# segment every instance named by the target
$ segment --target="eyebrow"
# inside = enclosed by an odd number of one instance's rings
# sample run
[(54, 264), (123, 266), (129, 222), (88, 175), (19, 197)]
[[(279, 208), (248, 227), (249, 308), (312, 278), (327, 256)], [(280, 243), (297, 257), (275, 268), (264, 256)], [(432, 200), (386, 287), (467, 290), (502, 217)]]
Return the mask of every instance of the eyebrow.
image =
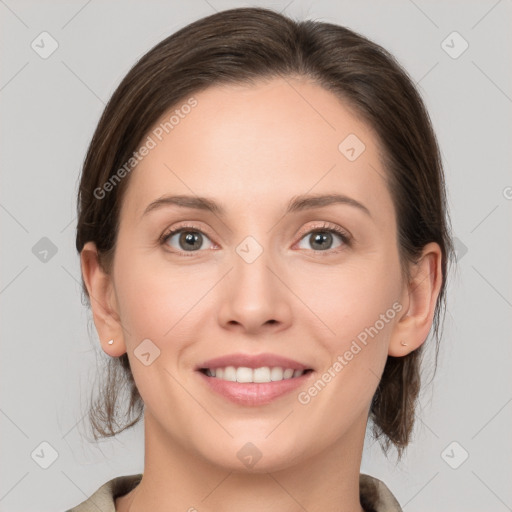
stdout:
[[(285, 214), (293, 213), (303, 211), (310, 209), (325, 207), (335, 204), (343, 204), (357, 208), (366, 214), (371, 217), (369, 209), (361, 203), (354, 199), (341, 194), (326, 194), (322, 195), (301, 195), (293, 197), (288, 204)], [(142, 217), (155, 210), (171, 205), (205, 211), (221, 216), (225, 216), (225, 209), (220, 205), (211, 199), (205, 197), (182, 195), (168, 195), (159, 198), (149, 204), (143, 212)]]

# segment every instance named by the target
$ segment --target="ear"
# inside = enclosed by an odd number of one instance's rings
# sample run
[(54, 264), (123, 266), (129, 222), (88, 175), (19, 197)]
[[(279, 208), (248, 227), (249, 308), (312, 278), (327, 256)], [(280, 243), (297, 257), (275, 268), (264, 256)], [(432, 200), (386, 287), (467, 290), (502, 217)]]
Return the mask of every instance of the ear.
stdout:
[(410, 281), (404, 285), (401, 303), (403, 307), (400, 318), (395, 325), (388, 351), (389, 356), (399, 357), (404, 356), (421, 346), (427, 338), (432, 325), (436, 303), (442, 284), (442, 251), (437, 243), (432, 242), (426, 245), (418, 262), (410, 264)]
[[(99, 263), (98, 256), (98, 252), (94, 242), (87, 242), (84, 246), (80, 254), (82, 275), (89, 294), (93, 317), (96, 329), (98, 333), (101, 345), (104, 352), (113, 357), (118, 357), (127, 352), (126, 349), (122, 326), (121, 325), (115, 293), (111, 277), (103, 271)], [(113, 344), (108, 344), (108, 340), (114, 340)]]

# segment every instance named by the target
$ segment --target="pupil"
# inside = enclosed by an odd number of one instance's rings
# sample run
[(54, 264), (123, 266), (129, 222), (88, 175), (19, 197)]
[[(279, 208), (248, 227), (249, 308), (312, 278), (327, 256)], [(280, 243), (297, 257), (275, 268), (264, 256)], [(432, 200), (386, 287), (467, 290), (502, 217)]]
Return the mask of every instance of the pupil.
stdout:
[(329, 233), (324, 234), (320, 233), (317, 233), (313, 235), (314, 237), (314, 241), (312, 245), (319, 244), (319, 248), (321, 249), (325, 249), (325, 244), (322, 244), (322, 242), (330, 242), (332, 237), (333, 236)]
[(197, 249), (201, 247), (201, 234), (194, 232), (183, 232), (180, 237), (180, 242), (185, 250), (190, 250)]

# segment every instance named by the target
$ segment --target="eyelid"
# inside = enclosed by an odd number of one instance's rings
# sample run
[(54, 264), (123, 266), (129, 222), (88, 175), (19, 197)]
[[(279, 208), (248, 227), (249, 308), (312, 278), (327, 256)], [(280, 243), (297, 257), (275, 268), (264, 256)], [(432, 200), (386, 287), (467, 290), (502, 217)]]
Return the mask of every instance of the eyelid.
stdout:
[[(160, 245), (166, 244), (168, 239), (182, 231), (186, 231), (187, 230), (191, 231), (198, 232), (205, 236), (212, 241), (212, 244), (217, 245), (213, 241), (211, 236), (207, 232), (208, 230), (204, 228), (200, 228), (199, 226), (189, 222), (184, 222), (175, 226), (167, 228), (162, 234), (159, 238)], [(191, 255), (195, 253), (204, 252), (202, 251), (184, 251), (173, 249), (169, 249), (173, 252), (179, 254)]]
[(300, 230), (297, 236), (301, 239), (306, 235), (316, 231), (320, 231), (324, 230), (329, 231), (333, 231), (341, 237), (344, 238), (344, 242), (347, 243), (351, 241), (353, 237), (349, 231), (336, 224), (331, 223), (327, 221), (320, 221), (318, 225), (309, 226)]

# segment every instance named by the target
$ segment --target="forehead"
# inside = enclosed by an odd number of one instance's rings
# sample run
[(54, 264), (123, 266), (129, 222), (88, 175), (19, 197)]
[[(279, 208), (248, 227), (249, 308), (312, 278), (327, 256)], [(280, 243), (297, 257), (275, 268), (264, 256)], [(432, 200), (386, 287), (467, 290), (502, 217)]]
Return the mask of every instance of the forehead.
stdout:
[[(163, 115), (147, 134), (142, 143), (151, 138), (153, 147), (132, 172), (123, 207), (139, 217), (149, 202), (167, 193), (210, 196), (234, 207), (288, 201), (291, 196), (307, 193), (340, 192), (370, 201), (387, 193), (383, 178), (384, 173), (379, 156), (378, 140), (372, 131), (351, 109), (332, 93), (306, 79), (277, 78), (252, 85), (232, 85), (214, 86), (193, 95), (193, 102), (186, 98)], [(184, 108), (188, 103), (196, 106)]]

